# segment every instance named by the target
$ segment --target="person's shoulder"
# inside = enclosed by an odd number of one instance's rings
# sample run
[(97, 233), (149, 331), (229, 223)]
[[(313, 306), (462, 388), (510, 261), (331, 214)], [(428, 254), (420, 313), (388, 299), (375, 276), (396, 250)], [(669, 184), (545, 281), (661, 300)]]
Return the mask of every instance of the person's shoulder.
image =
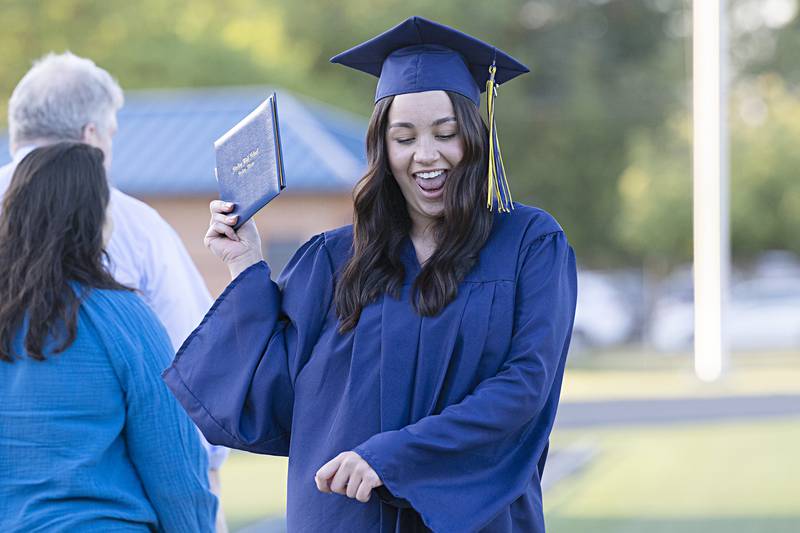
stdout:
[(551, 214), (538, 207), (515, 203), (512, 211), (504, 213), (494, 213), (492, 232), (481, 253), (481, 260), (479, 266), (471, 276), (476, 279), (514, 279), (520, 261), (532, 247), (542, 243), (549, 238), (564, 238), (561, 226)]
[(109, 349), (116, 348), (131, 349), (136, 353), (146, 350), (171, 353), (171, 347), (164, 327), (154, 312), (140, 296), (137, 292), (129, 290), (91, 288), (86, 291), (81, 306), (81, 311), (101, 336)]
[(130, 221), (130, 226), (139, 230), (145, 233), (155, 228), (172, 230), (171, 226), (166, 222), (156, 210), (144, 202), (122, 192), (115, 188), (111, 188), (111, 203), (112, 207), (111, 212), (115, 223), (124, 223)]
[(498, 213), (495, 220), (500, 225), (500, 229), (506, 232), (512, 232), (516, 234), (523, 234), (525, 242), (532, 242), (544, 236), (555, 233), (563, 233), (563, 229), (554, 216), (545, 210), (535, 206), (531, 206), (515, 202), (513, 210), (509, 213)]
[(353, 225), (347, 225), (324, 232), (322, 235), (323, 242), (335, 265), (345, 262), (349, 258), (352, 253), (353, 237)]
[(111, 188), (111, 201), (122, 208), (123, 212), (128, 212), (128, 211), (139, 214), (145, 213), (151, 216), (159, 216), (156, 210), (144, 202), (133, 197), (115, 188)]
[(81, 304), (83, 310), (96, 326), (106, 331), (115, 337), (134, 335), (143, 330), (149, 330), (162, 328), (158, 319), (150, 308), (134, 290), (90, 288), (86, 289), (85, 296)]
[(162, 368), (168, 363), (172, 353), (172, 348), (164, 327), (151, 309), (135, 291), (124, 290), (91, 288), (85, 290), (80, 312), (86, 329), (93, 332), (103, 346), (109, 360), (120, 378), (124, 381), (132, 375), (139, 373), (145, 368)]
[[(301, 265), (311, 266), (326, 265), (325, 268), (335, 272), (345, 263), (351, 252), (352, 244), (352, 226), (343, 226), (313, 236), (296, 251), (292, 259), (281, 274), (281, 278), (287, 273), (293, 271)], [(320, 263), (319, 258), (325, 258)]]
[(141, 272), (147, 264), (155, 259), (161, 260), (160, 255), (169, 254), (176, 249), (183, 250), (183, 244), (175, 230), (155, 209), (143, 202), (116, 189), (112, 188), (111, 193), (111, 214), (114, 225), (114, 229), (107, 250), (112, 260), (118, 263), (126, 263), (135, 264), (137, 271)]
[(343, 245), (349, 246), (352, 244), (353, 234), (353, 226), (351, 224), (328, 230), (321, 234), (327, 247), (335, 247)]
[(153, 313), (147, 305), (134, 290), (114, 289), (92, 288), (86, 290), (82, 305), (88, 308), (102, 313), (110, 318), (126, 317), (149, 320)]

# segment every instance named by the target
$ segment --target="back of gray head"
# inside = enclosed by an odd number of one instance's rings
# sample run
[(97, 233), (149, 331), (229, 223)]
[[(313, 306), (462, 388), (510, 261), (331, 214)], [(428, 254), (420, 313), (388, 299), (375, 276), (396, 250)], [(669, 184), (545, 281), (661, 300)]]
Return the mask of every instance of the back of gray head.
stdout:
[(66, 52), (61, 54), (50, 53), (38, 60), (19, 82), (11, 96), (8, 109), (10, 144), (18, 147), (26, 142), (41, 141), (81, 140), (84, 126), (92, 122), (101, 130), (108, 129), (110, 118), (124, 103), (123, 91), (107, 71), (97, 66), (91, 60)]

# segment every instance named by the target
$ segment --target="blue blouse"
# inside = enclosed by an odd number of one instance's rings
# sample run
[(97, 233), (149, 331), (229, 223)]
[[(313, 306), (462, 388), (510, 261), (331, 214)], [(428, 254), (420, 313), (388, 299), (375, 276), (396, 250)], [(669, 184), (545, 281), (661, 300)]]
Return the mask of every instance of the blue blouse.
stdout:
[[(0, 531), (82, 532), (213, 531), (217, 499), (208, 491), (207, 462), (195, 428), (159, 378), (160, 371), (170, 362), (171, 348), (164, 329), (146, 305), (133, 293), (122, 291), (92, 290), (80, 306), (76, 340), (63, 354), (46, 354), (44, 362), (22, 357), (12, 363), (0, 362)], [(19, 332), (14, 349), (21, 353), (24, 332)]]
[[(232, 282), (186, 342), (165, 374), (165, 380), (211, 443), (262, 453), (289, 456), (287, 523), (290, 532), (347, 531), (372, 532), (544, 532), (540, 479), (558, 402), (577, 296), (575, 257), (558, 223), (544, 211), (518, 204), (512, 213), (495, 216), (492, 232), (475, 265), (458, 287), (458, 296), (435, 317), (421, 317), (412, 306), (411, 287), (420, 270), (411, 240), (405, 239), (402, 252), (405, 282), (399, 299), (384, 294), (363, 310), (356, 328), (341, 335), (333, 299), (336, 278), (352, 253), (352, 227), (347, 227), (314, 237), (299, 250), (275, 284), (264, 262), (250, 267)], [(316, 470), (342, 451), (354, 450), (374, 468), (384, 484), (366, 504), (339, 495), (319, 493), (313, 480)]]

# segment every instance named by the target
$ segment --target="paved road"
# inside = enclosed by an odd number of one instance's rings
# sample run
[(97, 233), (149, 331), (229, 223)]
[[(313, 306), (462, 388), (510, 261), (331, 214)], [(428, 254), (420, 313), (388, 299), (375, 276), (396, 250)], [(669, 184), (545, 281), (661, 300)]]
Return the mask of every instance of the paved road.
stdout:
[(286, 533), (285, 519), (283, 518), (270, 518), (237, 530), (233, 533)]
[(561, 402), (555, 425), (560, 428), (603, 426), (638, 425), (643, 424), (654, 425), (691, 422), (746, 419), (785, 416), (800, 415), (800, 395), (771, 395), (767, 396), (731, 396), (719, 398), (690, 398), (627, 400), (590, 402)]

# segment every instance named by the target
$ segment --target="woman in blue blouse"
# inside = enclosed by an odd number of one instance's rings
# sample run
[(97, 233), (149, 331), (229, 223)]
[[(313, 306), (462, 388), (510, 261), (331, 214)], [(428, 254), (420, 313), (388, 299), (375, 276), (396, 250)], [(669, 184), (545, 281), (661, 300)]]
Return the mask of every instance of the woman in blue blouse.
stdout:
[[(258, 232), (250, 220), (236, 231), (230, 205), (214, 201), (206, 245), (226, 262), (234, 279), (184, 345), (164, 378), (210, 442), (261, 453), (289, 456), (287, 523), (290, 532), (497, 532), (543, 533), (541, 478), (558, 401), (575, 308), (576, 286), (575, 257), (559, 224), (543, 210), (511, 202), (493, 120), (495, 86), (528, 70), (505, 53), (457, 30), (414, 16), (389, 31), (331, 60), (379, 76), (375, 106), (367, 134), (368, 169), (354, 192), (354, 224), (313, 237), (296, 254), (275, 284), (261, 255)], [(488, 127), (482, 122), (478, 107), (484, 86), (487, 91)]]
[(103, 267), (103, 244), (111, 232), (106, 214), (109, 197), (101, 150), (82, 143), (61, 143), (33, 150), (17, 167), (0, 216), (0, 355), (0, 531), (96, 532), (200, 532), (213, 531), (216, 498), (208, 491), (205, 456), (194, 428), (158, 376), (171, 357), (170, 343), (159, 321), (134, 292), (118, 284)]

